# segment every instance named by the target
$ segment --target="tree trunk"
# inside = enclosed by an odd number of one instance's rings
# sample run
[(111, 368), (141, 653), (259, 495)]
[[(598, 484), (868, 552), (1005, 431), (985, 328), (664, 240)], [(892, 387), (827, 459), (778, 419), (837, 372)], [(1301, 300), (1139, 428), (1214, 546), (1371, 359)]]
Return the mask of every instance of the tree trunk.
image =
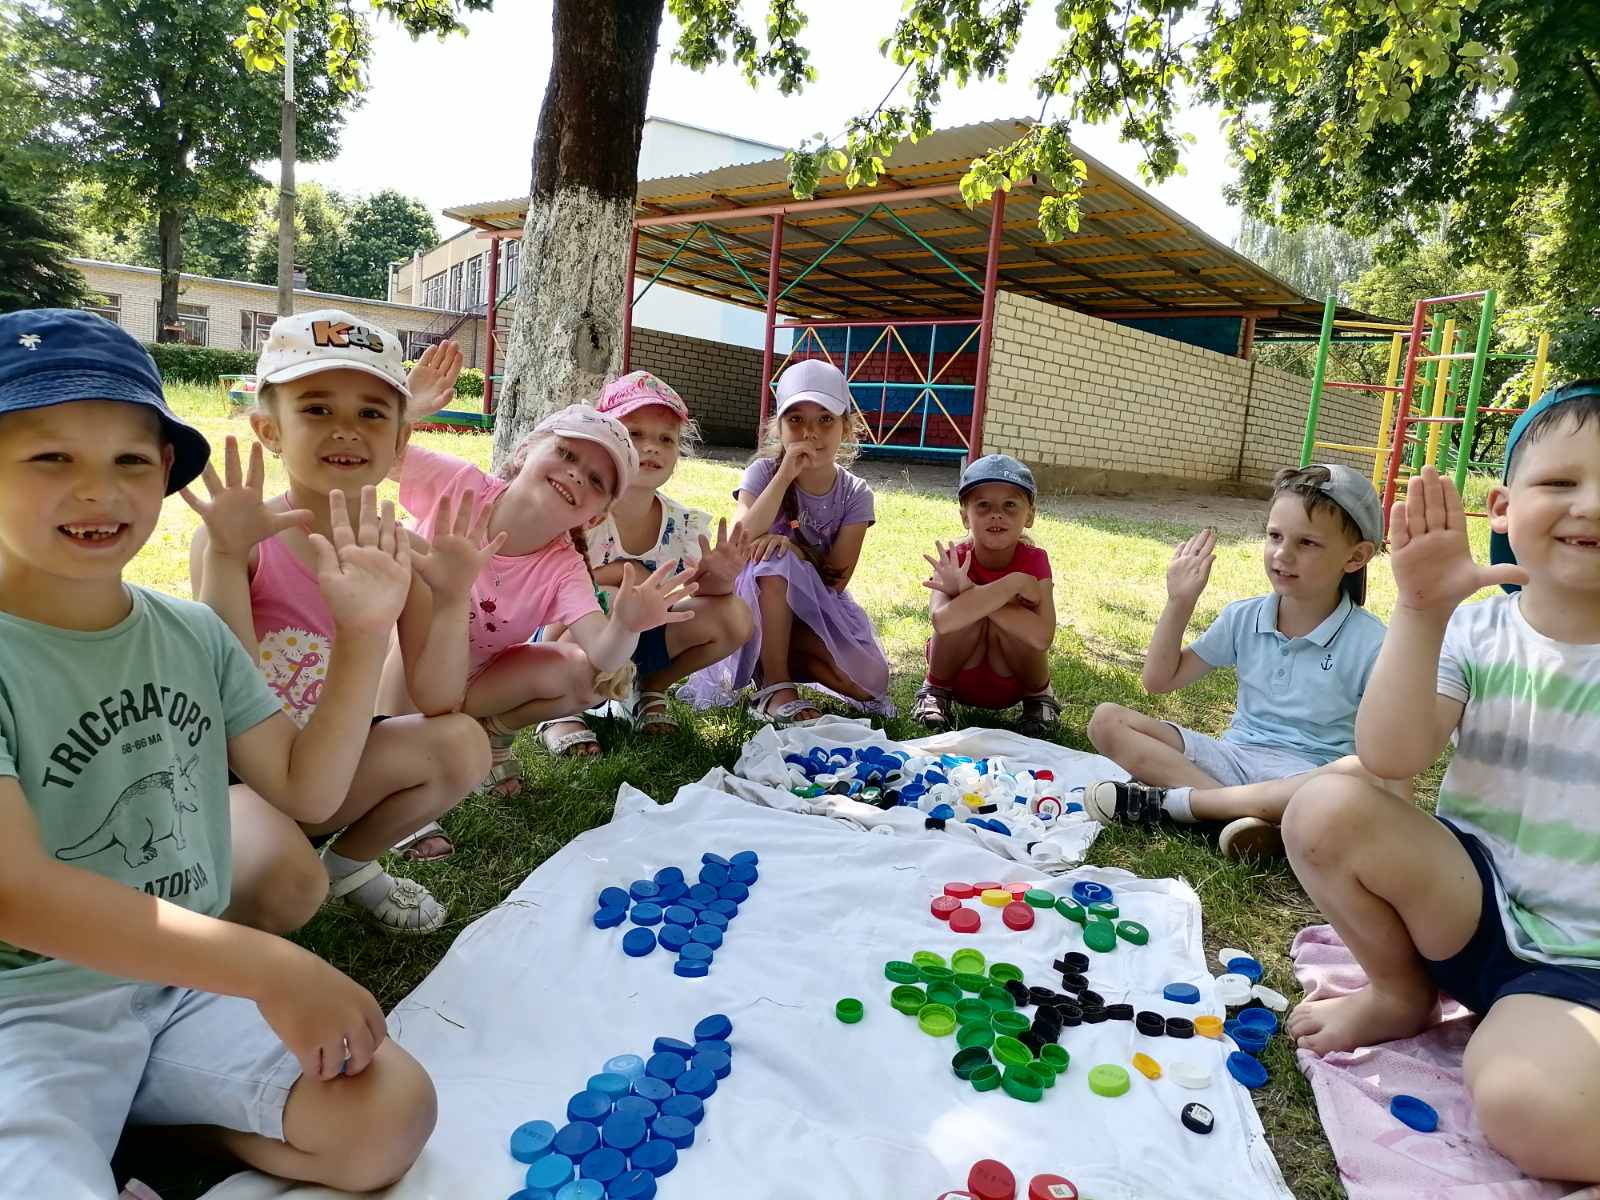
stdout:
[(608, 375), (620, 367), (623, 304), (631, 291), (626, 255), (634, 212), (640, 143), (664, 0), (555, 0), (554, 56), (534, 147), (529, 205), (522, 243), (521, 271), (504, 380), (497, 392), (494, 462), (498, 465), (542, 416), (566, 404), (594, 398)]
[(182, 257), (181, 238), (184, 215), (181, 209), (168, 209), (160, 212), (158, 219), (158, 234), (161, 276), (156, 335), (157, 342), (175, 342), (181, 340), (181, 326), (178, 319), (178, 300)]

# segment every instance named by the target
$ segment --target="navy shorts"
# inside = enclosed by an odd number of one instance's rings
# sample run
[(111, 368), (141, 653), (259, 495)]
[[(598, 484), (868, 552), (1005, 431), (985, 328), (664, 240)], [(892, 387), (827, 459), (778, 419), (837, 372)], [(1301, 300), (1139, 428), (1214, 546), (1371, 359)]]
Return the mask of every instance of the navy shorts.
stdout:
[(666, 626), (658, 626), (640, 634), (631, 659), (641, 676), (649, 675), (664, 669), (672, 664), (673, 656), (667, 646)]
[(1502, 997), (1521, 994), (1545, 996), (1600, 1010), (1600, 969), (1579, 968), (1527, 961), (1514, 953), (1507, 940), (1495, 890), (1495, 881), (1487, 852), (1476, 837), (1461, 830), (1443, 818), (1438, 818), (1456, 837), (1474, 865), (1480, 881), (1482, 899), (1478, 926), (1463, 949), (1446, 960), (1424, 960), (1425, 968), (1438, 988), (1476, 1014), (1484, 1014)]

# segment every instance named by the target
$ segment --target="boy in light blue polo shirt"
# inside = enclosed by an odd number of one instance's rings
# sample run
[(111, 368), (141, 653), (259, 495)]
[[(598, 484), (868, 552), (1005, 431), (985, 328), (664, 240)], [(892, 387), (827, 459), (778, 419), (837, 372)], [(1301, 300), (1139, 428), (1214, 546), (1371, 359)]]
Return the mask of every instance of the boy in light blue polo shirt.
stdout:
[(1229, 730), (1217, 739), (1115, 704), (1098, 705), (1087, 728), (1094, 746), (1133, 775), (1133, 782), (1099, 782), (1085, 789), (1085, 809), (1104, 823), (1153, 824), (1166, 817), (1180, 822), (1224, 821), (1221, 848), (1228, 857), (1281, 853), (1279, 826), (1291, 795), (1309, 776), (1325, 771), (1360, 772), (1354, 753), (1355, 715), (1384, 638), (1384, 624), (1365, 610), (1366, 568), (1383, 536), (1380, 502), (1368, 479), (1346, 466), (1316, 465), (1282, 471), (1276, 476), (1263, 553), (1271, 593), (1230, 604), (1204, 634), (1183, 649), (1183, 634), (1210, 576), (1216, 534), (1206, 529), (1178, 547), (1168, 568), (1168, 602), (1154, 632), (1143, 671), (1143, 684), (1153, 695), (1178, 690), (1219, 667), (1235, 666), (1239, 683), (1234, 718)]

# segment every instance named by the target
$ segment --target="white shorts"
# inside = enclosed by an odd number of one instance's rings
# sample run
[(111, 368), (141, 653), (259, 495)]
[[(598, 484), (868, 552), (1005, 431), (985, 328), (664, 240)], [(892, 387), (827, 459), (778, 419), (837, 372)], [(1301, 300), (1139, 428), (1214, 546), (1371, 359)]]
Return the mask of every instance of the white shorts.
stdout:
[(1172, 723), (1167, 723), (1182, 736), (1184, 757), (1223, 786), (1236, 786), (1282, 779), (1317, 769), (1321, 764), (1290, 751), (1268, 747), (1247, 745), (1215, 738)]
[(175, 988), (125, 982), (92, 992), (31, 994), (0, 999), (0, 1175), (7, 1195), (99, 1200), (117, 1196), (109, 1161), (126, 1125), (203, 1125), (253, 1133), (282, 1140), (284, 1107), (301, 1068), (250, 1001)]

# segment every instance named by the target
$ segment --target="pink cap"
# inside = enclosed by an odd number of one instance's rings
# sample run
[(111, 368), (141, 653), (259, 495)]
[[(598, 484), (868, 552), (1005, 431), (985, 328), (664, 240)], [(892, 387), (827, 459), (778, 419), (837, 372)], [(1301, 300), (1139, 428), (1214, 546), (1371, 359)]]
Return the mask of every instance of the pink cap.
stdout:
[(534, 432), (552, 432), (559, 435), (589, 441), (599, 445), (612, 459), (618, 471), (617, 495), (628, 489), (639, 470), (638, 457), (626, 428), (614, 417), (586, 405), (574, 404), (557, 411), (538, 423)]
[(628, 414), (644, 407), (657, 406), (669, 409), (681, 422), (690, 419), (687, 406), (675, 389), (647, 371), (639, 370), (631, 372), (612, 381), (604, 388), (596, 406), (599, 412), (619, 420)]

